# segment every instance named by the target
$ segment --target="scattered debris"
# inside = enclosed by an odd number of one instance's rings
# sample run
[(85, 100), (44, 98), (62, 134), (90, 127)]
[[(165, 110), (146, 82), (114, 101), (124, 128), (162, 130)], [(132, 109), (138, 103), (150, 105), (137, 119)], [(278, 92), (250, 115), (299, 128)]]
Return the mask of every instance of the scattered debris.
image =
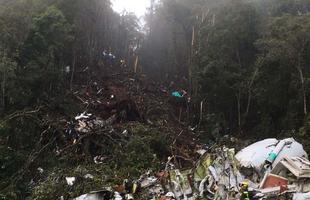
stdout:
[[(271, 187), (263, 189), (258, 190), (262, 195), (262, 199), (275, 199), (283, 193), (283, 192), (288, 193), (295, 193), (296, 189), (297, 188), (293, 185), (287, 185), (287, 187), (283, 187), (279, 186), (275, 187)], [(286, 199), (288, 199), (287, 197)]]
[[(176, 169), (173, 163), (177, 157), (173, 156), (169, 157), (164, 170), (158, 173), (153, 173), (151, 170), (144, 174), (136, 181), (129, 181), (125, 179), (122, 185), (115, 187), (108, 193), (105, 191), (92, 192), (81, 196), (75, 200), (89, 199), (94, 200), (100, 199), (134, 199), (136, 195), (142, 196), (142, 199), (175, 199), (179, 200), (184, 199), (190, 200), (203, 199), (253, 199), (275, 199), (279, 198), (286, 199), (294, 199), (298, 200), (309, 199), (309, 193), (304, 193), (310, 191), (310, 161), (307, 160), (307, 155), (303, 149), (302, 145), (296, 142), (292, 137), (284, 140), (268, 139), (255, 143), (243, 149), (235, 155), (235, 150), (224, 147), (215, 147), (199, 149), (201, 156), (194, 166), (190, 169)], [(259, 172), (262, 177), (258, 177), (252, 176), (248, 179), (247, 173), (242, 170), (243, 167), (254, 172)], [(74, 176), (66, 178), (68, 185), (73, 185), (75, 180)], [(93, 160), (100, 164), (101, 157), (97, 155)], [(86, 174), (83, 178), (94, 178), (91, 174)], [(268, 171), (265, 167), (266, 163), (271, 165)], [(108, 196), (102, 197), (103, 194), (110, 194), (109, 198)], [(123, 133), (128, 131), (126, 129)]]
[(310, 198), (310, 192), (306, 193), (295, 193), (293, 196), (293, 200), (309, 200)]
[(44, 171), (43, 168), (39, 167), (37, 169), (40, 174), (43, 174)]
[(76, 120), (85, 119), (89, 119), (92, 115), (93, 114), (89, 114), (85, 112), (81, 113), (81, 114), (76, 116), (75, 119)]
[[(302, 145), (291, 138), (281, 140), (270, 138), (252, 144), (235, 154), (235, 149), (214, 145), (212, 147), (201, 144), (193, 144), (192, 153), (188, 154), (178, 151), (171, 150), (171, 154), (159, 173), (148, 172), (144, 174), (137, 180), (124, 180), (123, 184), (114, 187), (110, 190), (95, 191), (81, 196), (75, 200), (88, 199), (92, 200), (103, 199), (175, 199), (179, 200), (214, 199), (240, 199), (240, 197), (263, 199), (275, 199), (279, 197), (286, 199), (307, 199), (310, 191), (310, 163)], [(84, 142), (88, 144), (90, 148), (101, 144), (104, 148), (104, 143), (96, 144), (96, 137), (102, 135), (117, 144), (133, 135), (132, 125), (124, 127), (117, 125), (123, 122), (143, 121), (150, 126), (164, 125), (171, 122), (164, 118), (160, 118), (158, 110), (163, 109), (163, 102), (169, 97), (169, 103), (173, 103), (177, 112), (169, 114), (180, 122), (183, 111), (187, 109), (187, 104), (190, 99), (184, 90), (172, 91), (156, 83), (146, 84), (140, 76), (133, 76), (120, 83), (126, 87), (113, 86), (118, 84), (113, 84), (105, 86), (93, 81), (80, 92), (75, 93), (76, 98), (86, 106), (86, 111), (76, 116), (74, 121), (68, 120), (65, 133), (70, 142), (77, 146)], [(91, 155), (95, 164), (102, 164), (109, 161), (109, 156), (101, 151), (94, 151)], [(180, 157), (191, 158), (191, 155), (195, 155), (191, 164), (184, 167), (183, 163), (180, 164)], [(109, 64), (114, 60), (113, 55), (106, 51), (102, 53)], [(175, 134), (172, 139), (174, 146), (185, 134)], [(66, 177), (67, 184), (71, 186), (76, 182), (76, 177)], [(85, 179), (94, 179), (94, 175), (83, 173)], [(84, 137), (92, 134), (95, 136), (88, 141), (83, 141)], [(216, 132), (226, 134), (220, 126)], [(190, 127), (188, 131), (195, 131), (196, 127)], [(225, 140), (227, 139), (233, 142), (233, 138), (226, 136)], [(153, 104), (153, 99), (164, 98), (157, 101)], [(154, 112), (155, 117), (149, 115)], [(183, 141), (190, 141), (186, 137)], [(146, 107), (145, 101), (149, 101)]]
[(87, 174), (83, 177), (86, 179), (94, 179), (94, 176), (90, 174)]
[(117, 192), (114, 192), (114, 200), (123, 200), (122, 196)]
[(288, 171), (295, 175), (297, 179), (304, 178), (310, 178), (310, 162), (304, 158), (302, 157), (291, 157), (291, 158), (286, 156), (275, 166), (271, 172), (274, 174), (282, 174), (286, 176)]
[(172, 192), (168, 192), (165, 196), (167, 200), (171, 199), (175, 199), (175, 196)]
[(133, 196), (131, 195), (133, 194), (126, 194), (125, 197), (126, 200), (134, 200)]
[(285, 155), (291, 156), (289, 157), (298, 156), (307, 158), (307, 154), (304, 150), (301, 144), (297, 142), (292, 138), (285, 139), (280, 141), (272, 138), (273, 139), (266, 139), (255, 143), (243, 149), (235, 155), (238, 161), (239, 161), (242, 167), (248, 168), (252, 168), (256, 170), (256, 172), (261, 173), (265, 165), (272, 165), (273, 168)]
[(266, 173), (264, 178), (261, 183), (260, 187), (261, 189), (268, 188), (276, 187), (281, 186), (279, 187), (286, 186), (288, 185), (288, 179), (287, 179), (283, 177), (272, 174)]
[(294, 184), (299, 192), (306, 192), (310, 191), (310, 162), (304, 158), (302, 157), (294, 157), (288, 158), (290, 157), (284, 157), (273, 169), (270, 173), (275, 174), (285, 177), (289, 177), (288, 178), (292, 184)]
[[(236, 156), (236, 157), (240, 163), (241, 167), (248, 169), (248, 171), (252, 169), (257, 172), (258, 176), (263, 176), (263, 178), (260, 182), (259, 190), (260, 194), (263, 194), (263, 197), (269, 199), (273, 199), (284, 196), (285, 199), (292, 199), (295, 192), (306, 192), (310, 191), (310, 162), (307, 160), (308, 156), (304, 150), (302, 145), (294, 140), (292, 137), (279, 141), (275, 139), (267, 139), (253, 144), (241, 150)], [(256, 177), (254, 181), (258, 183), (259, 179)]]
[(101, 156), (95, 156), (93, 159), (95, 164), (102, 164), (103, 162), (106, 158), (107, 157)]
[(196, 151), (198, 154), (203, 155), (208, 151), (204, 149), (200, 149)]
[(74, 177), (67, 177), (65, 178), (67, 183), (69, 186), (73, 186), (75, 181), (76, 181), (76, 178)]
[(113, 198), (113, 196), (115, 200), (120, 200), (123, 198), (121, 197), (117, 197), (120, 195), (113, 195), (115, 194), (111, 191), (107, 190), (103, 190), (99, 191), (93, 191), (87, 194), (82, 195), (72, 200), (109, 200)]

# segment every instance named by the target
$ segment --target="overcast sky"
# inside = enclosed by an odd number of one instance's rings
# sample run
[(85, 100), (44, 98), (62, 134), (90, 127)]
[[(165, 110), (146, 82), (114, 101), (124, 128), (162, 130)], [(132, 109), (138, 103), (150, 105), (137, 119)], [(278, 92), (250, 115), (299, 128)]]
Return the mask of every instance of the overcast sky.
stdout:
[(120, 13), (121, 12), (124, 10), (128, 11), (129, 12), (133, 12), (139, 17), (143, 16), (146, 11), (146, 8), (149, 7), (150, 3), (150, 0), (112, 0), (113, 6), (113, 8), (115, 11)]

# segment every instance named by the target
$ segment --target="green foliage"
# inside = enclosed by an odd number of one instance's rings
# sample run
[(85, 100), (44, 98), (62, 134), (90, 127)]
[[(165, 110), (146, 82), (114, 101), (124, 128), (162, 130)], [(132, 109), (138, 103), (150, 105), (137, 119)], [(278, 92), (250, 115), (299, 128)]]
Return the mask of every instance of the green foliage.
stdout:
[[(54, 144), (45, 149), (31, 164), (22, 175), (16, 174), (24, 165), (31, 153), (44, 145), (55, 133), (53, 129), (62, 129), (63, 127), (59, 121), (49, 122), (55, 118), (73, 116), (85, 107), (81, 104), (77, 104), (75, 95), (67, 89), (73, 89), (76, 82), (80, 88), (83, 80), (89, 81), (93, 75), (101, 75), (103, 71), (98, 64), (102, 57), (102, 50), (111, 50), (118, 58), (131, 58), (132, 50), (142, 38), (137, 17), (129, 13), (121, 16), (112, 10), (110, 1), (94, 0), (95, 1), (81, 0), (40, 1), (34, 0), (0, 1), (0, 118), (9, 115), (9, 119), (0, 119), (1, 124), (0, 129), (0, 165), (1, 169), (0, 176), (1, 198), (12, 199), (24, 199), (33, 188), (31, 199), (51, 199), (70, 190), (63, 181), (58, 186), (54, 181), (55, 176), (60, 177), (61, 173), (70, 175), (83, 176), (78, 173), (71, 174), (69, 169), (75, 170), (78, 155), (70, 155), (59, 158), (55, 156)], [(106, 179), (98, 180), (98, 173), (94, 180), (78, 185), (76, 189), (72, 189), (71, 198), (105, 185)], [(125, 158), (131, 166), (131, 173), (137, 173), (133, 166), (135, 161), (143, 162), (148, 161), (153, 155), (146, 145), (144, 150), (149, 153), (140, 158), (136, 153), (137, 143), (133, 142), (125, 146), (131, 149), (133, 158)], [(99, 170), (101, 174), (105, 172), (114, 177), (113, 165)], [(33, 110), (39, 106), (45, 108), (43, 112), (27, 114), (24, 110)], [(35, 173), (37, 166), (52, 174), (39, 176)], [(86, 76), (82, 71), (89, 65), (90, 72)], [(36, 179), (34, 188), (30, 187), (29, 183), (31, 179)], [(65, 73), (65, 66), (70, 66), (70, 73)], [(124, 177), (127, 171), (117, 173)], [(113, 152), (114, 148), (112, 144), (108, 152)], [(145, 166), (140, 164), (139, 171)], [(54, 169), (57, 166), (63, 170)], [(93, 172), (98, 169), (88, 169)], [(42, 135), (42, 131), (49, 130)], [(110, 183), (115, 180), (110, 178)]]
[(119, 174), (124, 174), (124, 175), (128, 174), (128, 177), (138, 177), (143, 171), (144, 170), (154, 166), (152, 161), (154, 158), (153, 154), (145, 140), (141, 140), (141, 138), (136, 137), (132, 137), (129, 141), (123, 148), (124, 149), (120, 148), (121, 151), (117, 151), (117, 149), (115, 149), (115, 157), (117, 160), (116, 165), (117, 169), (122, 173)]
[(203, 25), (199, 41), (201, 48), (197, 56), (196, 79), (199, 79), (202, 86), (202, 96), (207, 97), (208, 102), (212, 104), (211, 111), (220, 115), (225, 115), (225, 119), (230, 118), (229, 125), (233, 126), (237, 124), (237, 109), (231, 109), (232, 104), (236, 108), (238, 101), (242, 101), (246, 99), (247, 94), (246, 90), (249, 82), (249, 77), (254, 70), (254, 66), (256, 50), (253, 44), (258, 37), (257, 25), (258, 19), (256, 11), (250, 4), (242, 3), (232, 3), (218, 9), (213, 15), (215, 19), (210, 22), (208, 21)]
[(160, 162), (159, 164), (160, 159), (165, 159), (169, 152), (168, 145), (170, 141), (163, 138), (167, 138), (167, 136), (158, 130), (142, 124), (136, 124), (135, 126), (128, 129), (132, 135), (127, 143), (123, 146), (115, 146), (113, 158), (115, 167), (120, 175), (127, 178), (139, 177), (145, 170), (150, 169), (158, 169)]
[(0, 50), (0, 70), (1, 84), (0, 82), (1, 90), (1, 96), (0, 94), (1, 100), (1, 104), (0, 109), (1, 107), (3, 111), (6, 107), (6, 104), (12, 104), (14, 103), (15, 87), (16, 86), (15, 82), (16, 78), (16, 73), (15, 75), (17, 65), (16, 62), (8, 57), (7, 53), (2, 50)]
[[(31, 192), (29, 199), (56, 199), (63, 195), (69, 199), (107, 185), (119, 183), (125, 178), (135, 178), (149, 168), (156, 169), (169, 153), (169, 130), (160, 130), (156, 127), (166, 127), (162, 111), (170, 108), (157, 108), (155, 102), (150, 112), (154, 112), (153, 126), (138, 123), (122, 127), (127, 129), (130, 136), (120, 143), (106, 142), (106, 138), (102, 139), (107, 148), (102, 150), (108, 157), (108, 165), (90, 165), (91, 159), (74, 151), (60, 158), (55, 155), (53, 147), (46, 149), (43, 156), (29, 166), (29, 170), (18, 180), (11, 180), (36, 146), (40, 140), (41, 132), (47, 128), (44, 120), (52, 115), (72, 116), (84, 108), (75, 102), (75, 96), (67, 89), (75, 89), (74, 84), (79, 82), (79, 87), (87, 80), (86, 85), (94, 77), (103, 78), (104, 72), (98, 62), (102, 62), (102, 50), (111, 50), (120, 58), (126, 58), (130, 67), (135, 54), (139, 54), (144, 72), (166, 81), (177, 81), (177, 87), (183, 87), (191, 82), (189, 92), (196, 104), (193, 113), (197, 116), (200, 100), (205, 100), (200, 127), (206, 134), (201, 137), (205, 142), (218, 139), (222, 133), (239, 133), (258, 139), (272, 136), (285, 137), (292, 136), (304, 143), (306, 151), (310, 151), (309, 130), (310, 125), (308, 110), (309, 106), (310, 56), (310, 5), (308, 0), (233, 1), (189, 0), (161, 0), (153, 5), (146, 17), (146, 35), (141, 34), (137, 17), (130, 13), (125, 13), (121, 16), (112, 10), (110, 1), (94, 0), (61, 0), (57, 1), (13, 0), (0, 2), (0, 116), (43, 105), (53, 111), (30, 115), (23, 113), (8, 120), (0, 120), (0, 186), (6, 188), (0, 195), (0, 199), (24, 199)], [(65, 176), (73, 176), (83, 180), (77, 182), (72, 188), (65, 183)], [(43, 167), (46, 174), (40, 175), (34, 172), (37, 167)], [(83, 175), (91, 172), (95, 179), (84, 180)], [(57, 122), (49, 123), (57, 129), (64, 128)], [(43, 139), (47, 139), (55, 132), (48, 131)], [(64, 73), (65, 66), (70, 66), (70, 74)], [(29, 182), (32, 178), (36, 179), (34, 185), (29, 186)], [(83, 71), (88, 66), (89, 74)], [(179, 84), (182, 76), (185, 81)], [(132, 52), (137, 46), (139, 51)]]
[[(75, 167), (71, 168), (56, 168), (49, 172), (48, 177), (42, 180), (35, 185), (29, 198), (27, 199), (34, 199), (39, 200), (60, 198), (62, 196), (66, 199), (71, 199), (81, 195), (92, 191), (101, 190), (103, 187), (111, 185), (112, 186), (117, 182), (111, 182), (112, 177), (114, 178), (113, 172), (108, 166), (102, 165), (86, 165), (79, 165)], [(73, 186), (69, 186), (66, 181), (65, 177), (75, 177), (76, 181), (74, 182)], [(85, 178), (84, 176), (89, 174), (93, 176), (93, 178)]]
[(262, 112), (268, 113), (269, 117), (275, 122), (274, 126), (275, 130), (294, 130), (301, 126), (304, 118), (303, 107), (303, 87), (305, 87), (305, 94), (309, 94), (309, 91), (306, 86), (310, 83), (305, 79), (302, 86), (301, 71), (304, 79), (310, 73), (306, 66), (309, 61), (307, 54), (307, 50), (310, 44), (310, 36), (309, 15), (296, 16), (288, 15), (283, 15), (283, 16), (272, 19), (269, 24), (263, 39), (258, 40), (257, 45), (262, 53), (259, 59), (263, 60), (263, 62), (258, 79), (256, 90), (258, 102), (261, 109), (268, 108)]
[[(19, 72), (24, 74), (22, 78), (24, 85), (29, 86), (29, 90), (32, 92), (30, 97), (35, 97), (37, 98), (43, 95), (50, 95), (59, 93), (63, 89), (61, 89), (64, 76), (63, 71), (63, 64), (66, 60), (63, 56), (65, 49), (69, 47), (72, 37), (70, 34), (71, 28), (61, 11), (52, 5), (44, 12), (33, 18), (33, 24), (28, 37), (23, 46), (19, 64), (25, 67)], [(39, 88), (36, 86), (38, 85), (42, 86)]]
[(309, 117), (305, 118), (303, 126), (300, 128), (297, 134), (297, 138), (301, 141), (303, 141), (303, 144), (305, 149), (309, 154), (310, 150), (310, 142), (308, 138), (309, 138), (310, 130), (310, 117), (308, 116)]
[[(62, 52), (66, 46), (67, 43), (72, 39), (70, 35), (71, 28), (61, 11), (54, 6), (46, 8), (46, 11), (33, 18), (33, 26), (29, 35), (28, 39), (26, 40), (24, 49), (26, 56), (32, 60), (33, 59), (40, 64), (47, 65), (47, 60), (55, 58), (60, 57)], [(49, 55), (51, 57), (45, 57)]]
[(186, 1), (180, 0), (168, 1), (162, 0), (148, 16), (147, 23), (151, 30), (145, 42), (143, 55), (144, 65), (151, 74), (159, 73), (186, 74), (191, 81), (192, 99), (197, 99), (194, 104), (204, 99), (207, 112), (203, 113), (203, 120), (199, 126), (208, 133), (202, 138), (209, 138), (217, 127), (216, 124), (221, 124), (224, 134), (231, 133), (245, 134), (258, 139), (273, 136), (285, 137), (295, 135), (291, 133), (302, 127), (309, 105), (309, 53), (309, 18), (310, 5), (308, 1), (281, 0), (263, 1), (194, 1)]

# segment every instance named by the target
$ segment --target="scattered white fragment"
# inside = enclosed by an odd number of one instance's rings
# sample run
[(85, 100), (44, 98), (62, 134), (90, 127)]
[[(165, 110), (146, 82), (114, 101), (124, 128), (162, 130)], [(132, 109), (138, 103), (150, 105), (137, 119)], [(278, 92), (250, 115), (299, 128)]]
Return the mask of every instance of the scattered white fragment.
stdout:
[(43, 168), (39, 167), (37, 169), (39, 172), (40, 173), (42, 174), (44, 172)]
[(93, 179), (94, 177), (94, 176), (90, 174), (88, 174), (84, 175), (84, 178), (87, 179)]
[(196, 151), (198, 154), (203, 155), (207, 152), (205, 149), (200, 149)]
[(123, 199), (119, 193), (118, 192), (114, 192), (114, 200), (123, 200)]
[(70, 66), (66, 66), (65, 69), (65, 71), (67, 74), (70, 73)]
[(293, 200), (309, 200), (310, 198), (310, 192), (306, 193), (295, 193), (293, 196)]
[(131, 195), (133, 194), (126, 194), (125, 199), (128, 200), (134, 200), (133, 196)]
[(105, 157), (101, 156), (95, 156), (93, 159), (95, 164), (102, 164), (105, 159)]
[(73, 185), (76, 180), (76, 178), (74, 177), (66, 177), (66, 181), (69, 186), (73, 186)]
[(122, 133), (122, 135), (123, 135), (127, 136), (128, 134), (128, 130), (124, 130)]
[(85, 112), (84, 112), (82, 113), (81, 114), (76, 116), (75, 119), (75, 120), (86, 119), (91, 118), (89, 117), (93, 115)]

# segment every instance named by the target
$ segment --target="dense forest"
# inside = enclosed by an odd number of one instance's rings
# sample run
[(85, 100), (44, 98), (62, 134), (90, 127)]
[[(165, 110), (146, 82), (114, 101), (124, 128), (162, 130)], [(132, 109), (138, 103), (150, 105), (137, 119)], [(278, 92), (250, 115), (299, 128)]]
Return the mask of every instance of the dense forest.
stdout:
[[(189, 138), (194, 137), (202, 143), (218, 142), (224, 135), (242, 139), (255, 140), (271, 137), (293, 137), (302, 142), (306, 150), (310, 153), (310, 117), (309, 113), (310, 89), (310, 0), (151, 0), (151, 5), (142, 22), (132, 13), (115, 13), (110, 0), (0, 0), (0, 191), (0, 199), (59, 199), (60, 195), (67, 199), (72, 198), (108, 184), (116, 184), (125, 178), (138, 175), (149, 168), (160, 169), (162, 161), (172, 152), (178, 152), (177, 146), (172, 151), (168, 144), (178, 144), (184, 148), (191, 148), (192, 143)], [(129, 131), (133, 136), (96, 135), (91, 139), (83, 137), (71, 146), (58, 141), (66, 123), (73, 120), (76, 115), (85, 111), (102, 114), (102, 119), (109, 120), (109, 116), (103, 116), (101, 109), (107, 112), (108, 106), (96, 105), (76, 97), (83, 92), (89, 97), (89, 89), (99, 86), (115, 91), (121, 89), (118, 96), (126, 95), (110, 112), (116, 112), (117, 120), (109, 129), (118, 132)], [(155, 87), (164, 91), (187, 90), (188, 100), (184, 113), (175, 112), (175, 103), (168, 102), (169, 95), (160, 95)], [(66, 186), (60, 179), (71, 173), (77, 176), (86, 171), (102, 175), (97, 178), (80, 183), (74, 188)], [(92, 165), (94, 155), (99, 152), (108, 157), (104, 165)], [(127, 114), (127, 122), (123, 117), (123, 111), (118, 112), (125, 101), (127, 112), (138, 106), (136, 117)], [(103, 51), (113, 52), (118, 61), (110, 63), (104, 59)], [(176, 136), (181, 135), (186, 142), (177, 141)], [(39, 168), (45, 172), (37, 173)]]
[(307, 100), (309, 96), (309, 41), (309, 1), (266, 1), (262, 0), (252, 1), (189, 1), (185, 0), (173, 1), (166, 0), (158, 4), (152, 13), (148, 15), (148, 26), (150, 32), (141, 49), (145, 71), (151, 73), (155, 71), (157, 77), (163, 77), (167, 74), (171, 77), (186, 77), (188, 89), (193, 99), (193, 103), (204, 101), (206, 106), (202, 125), (210, 128), (217, 123), (234, 133), (238, 133), (243, 136), (251, 136), (259, 137), (292, 135), (298, 137), (306, 137), (308, 118)]

